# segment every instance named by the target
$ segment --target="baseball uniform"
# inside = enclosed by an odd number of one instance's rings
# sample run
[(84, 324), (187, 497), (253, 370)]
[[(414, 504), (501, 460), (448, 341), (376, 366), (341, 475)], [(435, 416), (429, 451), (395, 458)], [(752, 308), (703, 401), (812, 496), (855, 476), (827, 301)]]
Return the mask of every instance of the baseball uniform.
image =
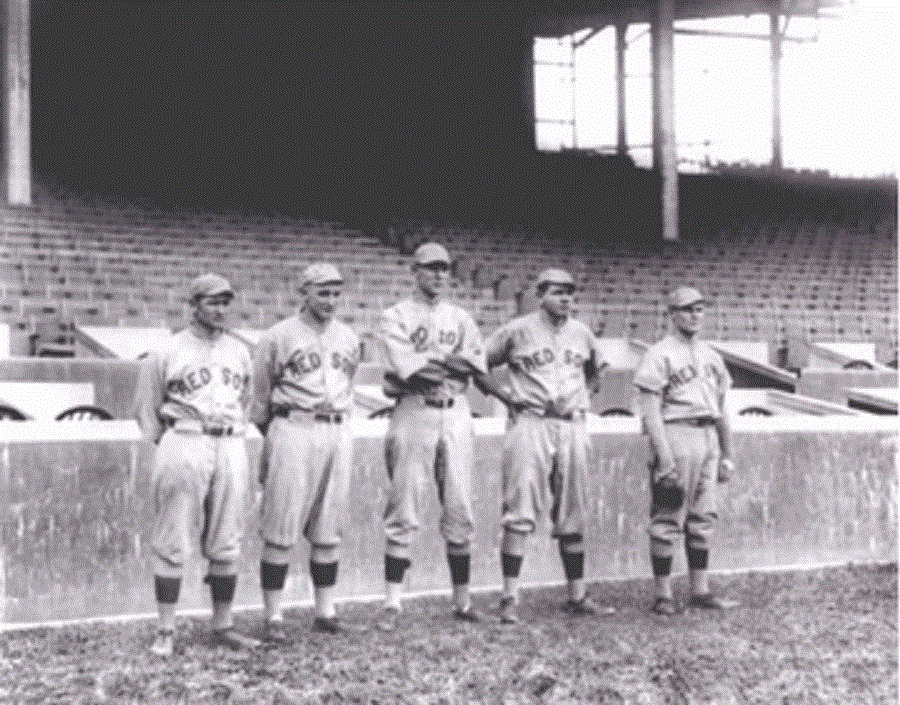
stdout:
[(486, 342), (488, 366), (508, 365), (512, 400), (524, 410), (511, 415), (505, 441), (502, 467), (503, 487), (503, 526), (513, 531), (528, 533), (534, 530), (539, 516), (549, 511), (554, 536), (582, 536), (584, 531), (584, 516), (587, 505), (587, 467), (590, 444), (585, 422), (589, 399), (586, 364), (599, 372), (605, 365), (597, 339), (586, 325), (569, 317), (558, 327), (553, 326), (545, 312), (539, 310), (502, 325)]
[[(685, 493), (685, 502), (678, 510), (652, 506), (650, 531), (652, 557), (667, 559), (673, 555), (680, 537), (685, 533), (688, 550), (708, 552), (710, 539), (717, 516), (716, 486), (720, 451), (716, 422), (724, 413), (722, 401), (731, 384), (731, 378), (720, 355), (703, 341), (685, 339), (673, 333), (669, 333), (647, 351), (635, 375), (634, 384), (639, 390), (660, 396), (662, 416), (665, 434), (672, 451), (679, 481)], [(656, 458), (651, 460), (651, 471), (655, 471)]]
[(143, 366), (139, 383), (138, 419), (146, 437), (158, 443), (154, 463), (152, 484), (154, 515), (152, 548), (156, 559), (156, 575), (180, 578), (188, 554), (192, 529), (199, 516), (202, 520), (202, 553), (210, 562), (210, 575), (236, 575), (244, 522), (248, 484), (248, 460), (245, 443), (246, 413), (251, 397), (251, 359), (246, 343), (227, 331), (214, 339), (202, 338), (190, 327), (173, 336), (161, 351), (150, 355)]
[(485, 372), (484, 348), (480, 333), (472, 317), (458, 306), (441, 300), (433, 305), (417, 295), (386, 309), (380, 320), (379, 333), (386, 360), (385, 393), (397, 399), (386, 437), (386, 464), (391, 483), (385, 515), (389, 556), (408, 560), (412, 535), (420, 526), (423, 495), (430, 480), (435, 480), (442, 507), (440, 530), (447, 543), (467, 550), (474, 531), (472, 504), (473, 430), (471, 413), (465, 393), (468, 385), (468, 376), (449, 376), (437, 383), (421, 384), (413, 376), (432, 360), (445, 360), (448, 355), (457, 355), (469, 363), (474, 370)]
[(302, 533), (314, 546), (335, 548), (341, 543), (341, 530), (352, 471), (352, 437), (349, 420), (353, 402), (353, 378), (361, 358), (359, 336), (345, 324), (333, 318), (322, 330), (316, 330), (297, 315), (273, 325), (258, 341), (254, 354), (254, 372), (256, 383), (255, 421), (268, 428), (263, 449), (263, 479), (262, 534), (265, 544), (262, 560), (276, 564), (288, 564), (290, 553)]

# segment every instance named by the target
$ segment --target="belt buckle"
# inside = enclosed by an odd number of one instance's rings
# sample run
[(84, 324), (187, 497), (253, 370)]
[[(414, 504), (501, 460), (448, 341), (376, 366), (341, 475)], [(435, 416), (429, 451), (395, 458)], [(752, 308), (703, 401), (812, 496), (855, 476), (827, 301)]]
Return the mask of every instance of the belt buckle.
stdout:
[(207, 435), (214, 437), (219, 437), (230, 436), (232, 433), (232, 428), (226, 427), (215, 426), (213, 427), (204, 427), (203, 432)]
[(314, 420), (320, 421), (328, 423), (339, 424), (343, 422), (343, 416), (341, 412), (320, 412), (315, 414), (314, 415)]

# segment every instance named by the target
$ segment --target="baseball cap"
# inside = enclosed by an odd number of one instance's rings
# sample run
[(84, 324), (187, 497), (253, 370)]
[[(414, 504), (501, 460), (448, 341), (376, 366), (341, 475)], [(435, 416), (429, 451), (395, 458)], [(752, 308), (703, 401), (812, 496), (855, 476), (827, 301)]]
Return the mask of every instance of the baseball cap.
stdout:
[(552, 284), (575, 287), (575, 281), (571, 274), (565, 270), (556, 268), (549, 268), (540, 273), (537, 280), (537, 287), (546, 284)]
[(207, 273), (197, 277), (190, 283), (189, 290), (189, 298), (192, 300), (200, 297), (213, 296), (226, 293), (234, 295), (234, 291), (228, 280), (219, 275), (211, 273)]
[(343, 278), (338, 269), (333, 265), (329, 263), (315, 263), (308, 266), (302, 273), (301, 282), (302, 286), (315, 285), (320, 285), (332, 283), (343, 283)]
[(705, 302), (705, 297), (697, 289), (686, 286), (679, 286), (669, 294), (669, 309), (675, 309), (682, 308), (696, 303)]
[(430, 242), (421, 244), (415, 251), (414, 255), (415, 263), (423, 265), (438, 262), (443, 262), (450, 266), (451, 258), (447, 249), (443, 246), (437, 243)]

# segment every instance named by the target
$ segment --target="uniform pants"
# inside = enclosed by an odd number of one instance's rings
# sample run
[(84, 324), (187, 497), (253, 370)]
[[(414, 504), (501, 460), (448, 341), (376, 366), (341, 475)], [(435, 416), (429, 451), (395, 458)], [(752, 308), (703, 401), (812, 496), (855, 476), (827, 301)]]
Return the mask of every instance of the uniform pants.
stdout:
[(353, 441), (349, 423), (336, 424), (312, 420), (296, 421), (277, 417), (270, 423), (263, 451), (265, 474), (262, 511), (262, 536), (265, 542), (263, 561), (279, 564), (288, 563), (291, 551), (302, 535), (315, 547), (337, 548), (340, 544), (351, 478)]
[[(698, 427), (681, 423), (666, 423), (664, 429), (673, 454), (681, 485), (685, 492), (685, 499), (681, 508), (673, 510), (651, 506), (651, 555), (662, 558), (674, 556), (684, 535), (687, 545), (694, 549), (708, 551), (715, 523), (718, 518), (716, 490), (718, 461), (720, 454), (717, 434), (714, 426)], [(656, 463), (654, 459), (651, 463), (651, 473), (656, 472)]]
[(502, 523), (505, 528), (522, 533), (534, 532), (539, 517), (549, 513), (554, 537), (583, 535), (587, 502), (587, 470), (590, 442), (583, 419), (569, 421), (540, 417), (525, 412), (518, 415), (510, 422), (505, 438), (502, 468), (503, 497)]
[(442, 536), (462, 553), (467, 552), (474, 530), (472, 503), (472, 482), (474, 434), (470, 409), (464, 396), (455, 397), (453, 407), (442, 409), (426, 406), (421, 396), (402, 397), (392, 415), (385, 442), (386, 465), (390, 480), (385, 517), (388, 555), (403, 559), (409, 559), (411, 539), (421, 524), (426, 492), (435, 485), (442, 508), (439, 525)]
[(214, 437), (209, 435), (168, 430), (163, 434), (156, 452), (152, 482), (155, 512), (154, 516), (152, 548), (156, 559), (155, 574), (162, 577), (181, 577), (190, 549), (191, 536), (197, 525), (201, 526), (201, 553), (210, 562), (209, 573), (213, 575), (233, 575), (237, 573), (237, 566), (244, 529), (244, 516), (247, 506), (249, 464), (244, 436)]

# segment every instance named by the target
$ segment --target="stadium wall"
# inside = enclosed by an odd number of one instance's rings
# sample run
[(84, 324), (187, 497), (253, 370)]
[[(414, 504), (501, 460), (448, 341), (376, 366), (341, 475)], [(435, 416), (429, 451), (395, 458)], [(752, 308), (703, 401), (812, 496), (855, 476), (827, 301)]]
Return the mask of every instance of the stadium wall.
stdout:
[[(150, 452), (136, 441), (136, 426), (118, 436), (124, 440), (76, 440), (80, 429), (66, 430), (73, 439), (48, 441), (13, 436), (33, 424), (0, 426), (3, 559), (0, 626), (152, 612)], [(777, 420), (736, 418), (737, 475), (722, 491), (720, 532), (713, 560), (713, 569), (758, 569), (851, 562), (872, 563), (897, 559), (896, 449), (895, 419), (872, 418), (781, 418)], [(649, 577), (646, 534), (649, 489), (646, 446), (634, 419), (611, 419), (592, 424), (594, 451), (587, 563), (589, 579)], [(384, 542), (381, 522), (387, 484), (383, 458), (384, 421), (356, 422), (356, 462), (339, 588), (343, 597), (372, 597), (382, 592)], [(499, 587), (501, 419), (477, 419), (476, 514), (478, 518), (472, 569), (474, 586)], [(448, 589), (449, 581), (443, 547), (434, 521), (424, 527), (416, 544), (409, 589), (418, 592)], [(255, 495), (247, 510), (248, 530), (237, 599), (244, 606), (260, 603), (258, 511)], [(538, 584), (563, 580), (556, 549), (543, 526), (536, 537), (522, 573), (526, 584)], [(180, 609), (204, 609), (209, 606), (199, 557), (188, 568)], [(307, 548), (297, 550), (287, 589), (287, 600), (306, 604), (312, 596), (307, 576)], [(431, 495), (425, 516), (437, 517), (437, 499)], [(250, 442), (255, 456), (259, 450), (259, 438)]]

